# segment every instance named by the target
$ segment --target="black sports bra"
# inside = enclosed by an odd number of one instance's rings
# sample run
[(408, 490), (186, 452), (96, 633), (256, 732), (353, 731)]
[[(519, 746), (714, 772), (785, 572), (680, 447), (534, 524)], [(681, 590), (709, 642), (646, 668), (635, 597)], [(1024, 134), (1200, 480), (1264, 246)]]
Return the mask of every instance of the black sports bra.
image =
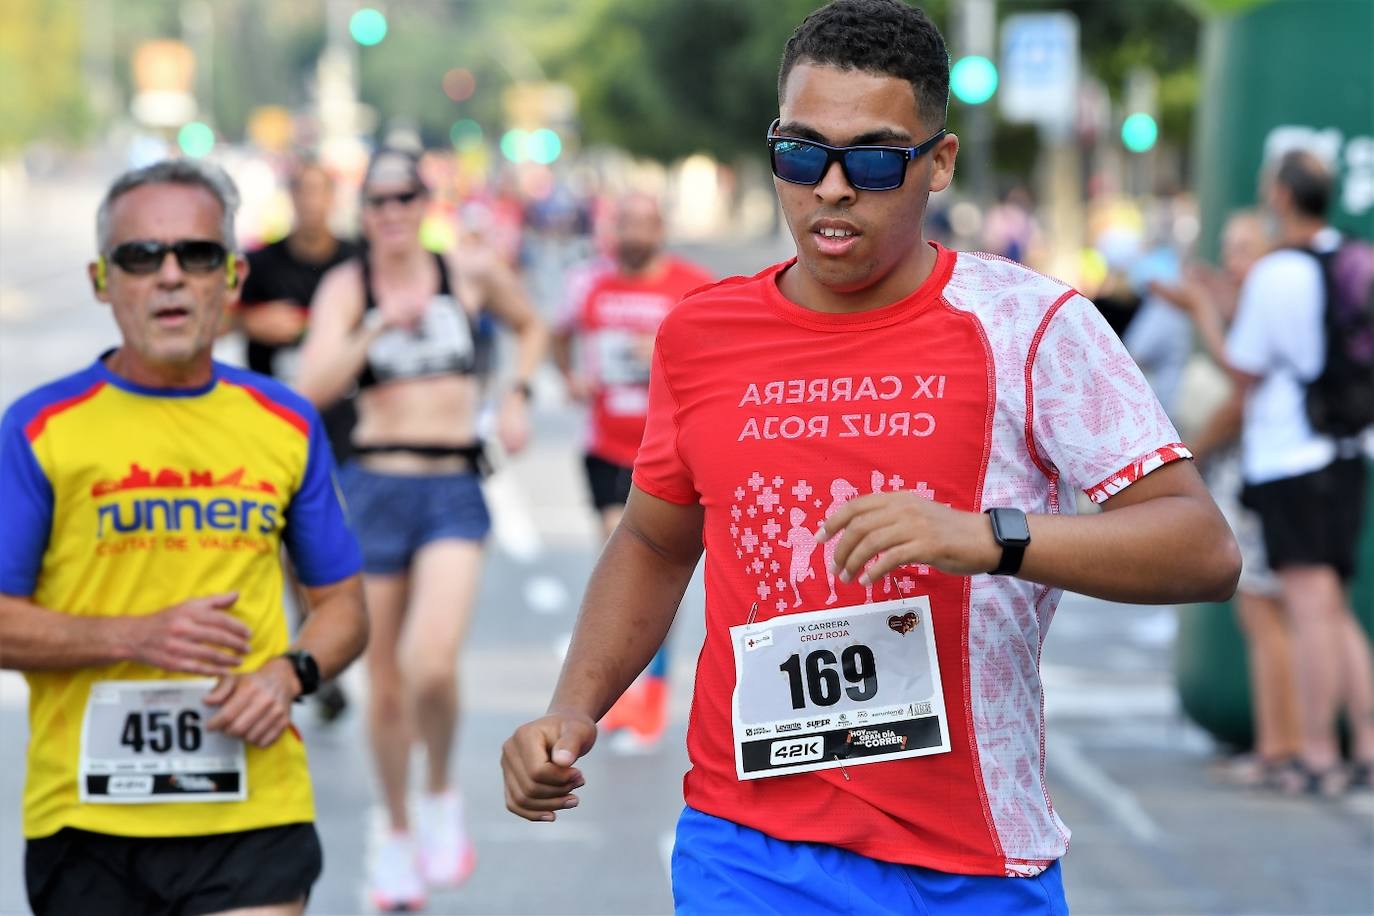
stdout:
[[(360, 389), (392, 381), (440, 375), (474, 375), (477, 370), (477, 342), (479, 335), (477, 321), (454, 295), (447, 266), (442, 256), (434, 254), (440, 280), (438, 293), (431, 298), (420, 321), (414, 330), (391, 329), (382, 333), (370, 346), (367, 360), (357, 382)], [(359, 259), (365, 291), (364, 315), (377, 308), (368, 256), (365, 252)]]

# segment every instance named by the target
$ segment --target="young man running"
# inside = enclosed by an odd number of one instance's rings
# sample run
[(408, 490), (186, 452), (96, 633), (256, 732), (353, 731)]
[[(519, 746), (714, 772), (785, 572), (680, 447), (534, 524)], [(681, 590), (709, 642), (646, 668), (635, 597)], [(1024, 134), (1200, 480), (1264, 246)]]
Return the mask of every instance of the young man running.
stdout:
[[(1059, 864), (1069, 838), (1045, 790), (1039, 649), (1061, 589), (1132, 602), (1186, 601), (1230, 595), (1240, 568), (1234, 541), (1146, 382), (1092, 305), (1073, 290), (1011, 262), (951, 252), (921, 238), (927, 196), (950, 183), (959, 141), (944, 130), (949, 63), (942, 37), (921, 12), (894, 0), (839, 0), (810, 15), (788, 42), (779, 78), (780, 117), (767, 132), (777, 191), (797, 245), (797, 259), (689, 296), (664, 321), (655, 350), (648, 422), (625, 515), (597, 565), (548, 715), (519, 728), (502, 749), (509, 809), (535, 821), (575, 806), (584, 777), (574, 763), (593, 747), (599, 717), (639, 671), (665, 633), (703, 547), (706, 552), (707, 635), (699, 662), (688, 746), (691, 761), (672, 868), (678, 912), (800, 912), (842, 899), (852, 911), (1064, 913)], [(794, 508), (832, 551), (838, 599), (832, 606), (825, 576), (797, 576), (785, 546)], [(1107, 511), (1074, 518), (1072, 489), (1084, 490)], [(863, 492), (876, 469), (886, 478), (884, 493)], [(873, 588), (890, 575), (896, 598)], [(800, 539), (814, 562), (826, 554)]]
[[(633, 464), (644, 432), (649, 395), (648, 386), (654, 336), (663, 319), (684, 295), (712, 281), (705, 269), (666, 252), (663, 218), (658, 202), (646, 194), (633, 194), (618, 200), (612, 220), (612, 265), (596, 273), (577, 295), (553, 340), (553, 356), (575, 398), (590, 403), (590, 426), (584, 462), (590, 494), (606, 539), (618, 524), (630, 492)], [(667, 723), (667, 646), (659, 648), (646, 669), (600, 723), (603, 732), (621, 732), (626, 750), (640, 751), (655, 748)], [(581, 359), (574, 360), (574, 342), (581, 344)]]
[[(98, 257), (89, 270), (97, 299), (110, 304), (123, 341), (88, 368), (30, 392), (5, 411), (0, 436), (0, 666), (23, 671), (30, 687), (30, 732), (24, 805), (25, 865), (29, 902), (37, 914), (215, 913), (248, 909), (264, 914), (299, 914), (322, 867), (305, 748), (291, 721), (292, 702), (339, 672), (363, 650), (367, 633), (357, 545), (345, 525), (324, 427), (310, 404), (269, 378), (212, 362), (211, 349), (224, 309), (238, 297), (246, 265), (232, 250), (237, 193), (227, 176), (212, 166), (177, 160), (127, 173), (111, 186), (97, 214)], [(310, 612), (294, 644), (288, 644), (280, 547), (284, 543), (303, 586)]]

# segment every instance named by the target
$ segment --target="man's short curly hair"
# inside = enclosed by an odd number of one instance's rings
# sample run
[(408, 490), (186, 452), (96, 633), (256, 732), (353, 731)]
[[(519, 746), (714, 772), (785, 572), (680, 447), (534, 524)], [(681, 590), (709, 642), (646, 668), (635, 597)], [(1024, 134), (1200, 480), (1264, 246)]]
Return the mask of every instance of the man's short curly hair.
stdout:
[(923, 11), (898, 0), (836, 0), (812, 12), (795, 30), (784, 49), (778, 84), (779, 101), (783, 100), (787, 78), (795, 65), (805, 62), (898, 77), (911, 83), (921, 118), (933, 126), (943, 126), (946, 117), (949, 87), (949, 60), (943, 36)]

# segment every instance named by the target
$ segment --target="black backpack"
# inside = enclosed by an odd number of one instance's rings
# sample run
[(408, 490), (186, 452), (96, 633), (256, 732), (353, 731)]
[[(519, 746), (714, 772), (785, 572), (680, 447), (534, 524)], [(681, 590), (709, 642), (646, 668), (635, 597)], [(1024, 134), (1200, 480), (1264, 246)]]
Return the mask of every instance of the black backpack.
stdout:
[(1326, 337), (1325, 359), (1321, 372), (1306, 387), (1306, 410), (1314, 431), (1338, 438), (1356, 437), (1374, 424), (1374, 246), (1367, 241), (1346, 239), (1335, 251), (1319, 252), (1303, 249), (1317, 259), (1321, 267), (1325, 290), (1323, 321)]

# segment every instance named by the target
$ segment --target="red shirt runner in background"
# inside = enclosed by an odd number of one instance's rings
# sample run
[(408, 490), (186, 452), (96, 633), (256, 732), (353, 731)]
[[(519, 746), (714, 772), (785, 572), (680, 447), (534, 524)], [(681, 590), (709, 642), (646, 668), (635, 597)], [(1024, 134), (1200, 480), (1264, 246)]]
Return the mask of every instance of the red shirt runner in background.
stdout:
[(593, 385), (588, 453), (616, 465), (629, 468), (634, 462), (645, 427), (648, 404), (648, 388), (653, 340), (663, 319), (684, 295), (713, 281), (712, 276), (700, 267), (677, 257), (663, 256), (660, 269), (648, 276), (627, 276), (610, 267), (594, 275), (582, 295), (574, 301), (567, 328), (582, 338), (582, 371)]

